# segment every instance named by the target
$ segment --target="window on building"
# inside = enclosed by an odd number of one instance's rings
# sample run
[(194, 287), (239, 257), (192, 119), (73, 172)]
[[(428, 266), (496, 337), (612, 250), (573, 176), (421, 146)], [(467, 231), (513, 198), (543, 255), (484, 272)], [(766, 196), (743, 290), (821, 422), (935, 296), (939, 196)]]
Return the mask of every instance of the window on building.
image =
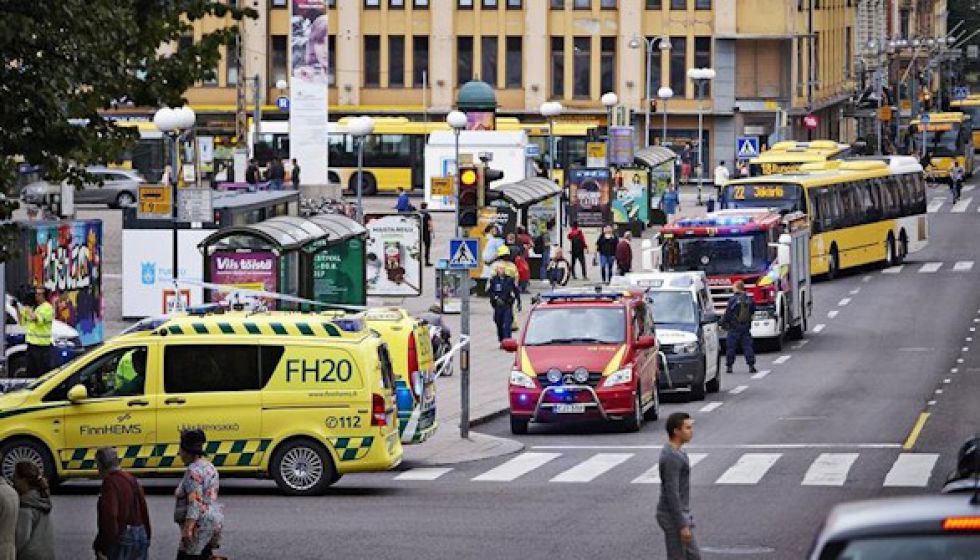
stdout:
[(271, 35), (270, 77), (269, 84), (275, 84), (280, 80), (286, 80), (288, 75), (288, 35)]
[(853, 28), (849, 26), (844, 29), (844, 78), (850, 78), (851, 73), (853, 50)]
[(400, 9), (404, 9), (405, 4), (405, 0), (389, 0), (388, 5), (389, 9), (394, 9), (398, 10)]
[(224, 48), (226, 49), (225, 60), (225, 82), (226, 86), (234, 86), (238, 84), (239, 75), (238, 60), (238, 49), (237, 45), (228, 45)]
[(327, 80), (328, 86), (335, 86), (336, 68), (337, 55), (336, 52), (336, 35), (328, 35), (327, 39), (328, 51), (328, 59)]
[(457, 65), (457, 81), (458, 85), (462, 85), (472, 80), (473, 74), (473, 37), (457, 37), (456, 45)]
[(802, 96), (806, 90), (807, 84), (807, 80), (805, 72), (805, 55), (807, 46), (803, 39), (798, 39), (796, 42), (796, 56), (797, 74), (796, 72), (797, 95)]
[(899, 19), (900, 37), (907, 39), (910, 37), (910, 13), (908, 9), (903, 9), (899, 11)]
[(686, 73), (687, 69), (686, 64), (686, 54), (687, 46), (686, 37), (675, 36), (670, 38), (672, 46), (670, 53), (670, 72), (669, 76), (670, 86), (676, 96), (685, 96), (687, 82)]
[(404, 87), (405, 83), (404, 77), (405, 69), (405, 40), (404, 36), (388, 36), (388, 81), (389, 87)]
[[(652, 54), (650, 62), (650, 90), (652, 96), (656, 96), (658, 90), (662, 84), (662, 51), (659, 47), (659, 41), (653, 44)], [(648, 41), (655, 42), (655, 37), (648, 37)], [(641, 92), (642, 96), (646, 94), (646, 88)], [(646, 48), (645, 43), (642, 48)], [(674, 94), (681, 95), (678, 92)]]
[(275, 8), (284, 8), (288, 6), (288, 1), (286, 0), (273, 0), (271, 5)]
[(429, 0), (413, 0), (413, 7), (417, 9), (427, 9), (429, 6)]
[(565, 7), (565, 0), (551, 0), (550, 7), (551, 5), (551, 9), (556, 10), (563, 10)]
[(710, 10), (712, 6), (711, 5), (711, 0), (695, 0), (695, 10)]
[(507, 9), (522, 9), (523, 5), (523, 0), (507, 0)]
[(364, 0), (364, 7), (368, 9), (378, 9), (380, 6), (380, 0)]
[(495, 88), (497, 87), (497, 82), (498, 42), (496, 36), (483, 36), (481, 39), (481, 70), (480, 79)]
[(574, 37), (573, 42), (573, 96), (579, 98), (589, 98), (591, 94), (591, 37)]
[(662, 0), (646, 0), (645, 6), (647, 10), (662, 10)]
[(617, 9), (617, 0), (600, 0), (600, 9)]
[(687, 8), (688, 0), (670, 0), (670, 10), (686, 10)]
[(820, 61), (821, 55), (821, 32), (816, 32), (813, 40), (814, 44), (813, 51), (814, 51), (813, 60), (813, 65), (812, 78), (817, 83), (813, 86), (816, 88), (822, 88), (821, 69)]
[(327, 8), (336, 8), (336, 6), (337, 0), (327, 0)]
[(562, 98), (564, 94), (564, 37), (551, 37), (551, 95), (555, 98)]
[(498, 0), (482, 0), (482, 8), (485, 9), (496, 9), (498, 6)]
[(428, 72), (429, 60), (429, 36), (413, 36), (413, 51), (412, 55), (413, 59), (413, 87), (421, 87), (423, 83), (423, 74)]
[(472, 9), (473, 7), (473, 0), (457, 0), (457, 5), (458, 9)]
[(518, 88), (522, 87), (522, 37), (518, 36), (511, 36), (506, 38), (505, 71), (505, 88)]
[(591, 9), (592, 0), (573, 0), (573, 8), (577, 10), (582, 9), (587, 10)]
[(616, 37), (601, 37), (600, 65), (600, 93), (612, 92), (615, 91), (615, 75), (616, 53)]
[(380, 87), (380, 37), (376, 35), (366, 35), (364, 38), (364, 69), (363, 71), (365, 87)]
[[(695, 37), (694, 67), (699, 68), (709, 68), (712, 66), (711, 57), (711, 37)], [(707, 98), (711, 96), (711, 85), (710, 81), (705, 84), (703, 95)]]

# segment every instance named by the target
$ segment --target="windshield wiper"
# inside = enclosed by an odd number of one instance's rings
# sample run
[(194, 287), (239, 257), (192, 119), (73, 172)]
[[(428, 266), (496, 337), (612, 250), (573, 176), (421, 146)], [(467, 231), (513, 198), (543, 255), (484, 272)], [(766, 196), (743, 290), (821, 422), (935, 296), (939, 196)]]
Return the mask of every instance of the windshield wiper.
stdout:
[(572, 337), (568, 338), (557, 338), (535, 344), (533, 345), (569, 344), (578, 343), (594, 343), (607, 344), (612, 342), (592, 337)]

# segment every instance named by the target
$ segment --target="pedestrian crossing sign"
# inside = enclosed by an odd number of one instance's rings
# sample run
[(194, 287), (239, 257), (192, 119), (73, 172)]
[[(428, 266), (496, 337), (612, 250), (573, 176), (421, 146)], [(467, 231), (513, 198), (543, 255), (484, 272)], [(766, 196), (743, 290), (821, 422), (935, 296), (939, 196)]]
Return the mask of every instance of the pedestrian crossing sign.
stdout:
[(759, 136), (747, 136), (745, 137), (737, 137), (736, 148), (737, 159), (741, 160), (754, 158), (759, 156)]
[(479, 263), (475, 255), (479, 252), (478, 247), (478, 240), (470, 238), (450, 239), (450, 256), (448, 266), (449, 270), (468, 270), (478, 268)]

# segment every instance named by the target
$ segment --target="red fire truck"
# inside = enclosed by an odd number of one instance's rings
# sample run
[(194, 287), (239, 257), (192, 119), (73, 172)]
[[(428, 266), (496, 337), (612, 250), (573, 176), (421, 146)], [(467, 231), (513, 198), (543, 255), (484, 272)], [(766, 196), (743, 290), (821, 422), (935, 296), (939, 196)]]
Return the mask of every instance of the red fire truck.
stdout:
[(661, 269), (665, 271), (704, 271), (707, 277), (713, 305), (718, 314), (723, 314), (736, 281), (741, 280), (757, 305), (751, 329), (753, 338), (766, 340), (774, 349), (780, 350), (786, 337), (801, 338), (805, 333), (812, 308), (809, 248), (809, 226), (805, 214), (798, 212), (783, 215), (770, 209), (734, 209), (709, 213), (703, 216), (678, 218), (661, 230)]

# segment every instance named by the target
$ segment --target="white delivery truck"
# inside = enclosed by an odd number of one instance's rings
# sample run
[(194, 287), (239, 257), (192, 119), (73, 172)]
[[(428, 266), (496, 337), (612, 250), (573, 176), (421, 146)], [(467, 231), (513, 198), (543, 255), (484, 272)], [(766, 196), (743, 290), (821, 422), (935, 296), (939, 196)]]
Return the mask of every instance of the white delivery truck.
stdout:
[[(462, 131), (459, 136), (459, 152), (465, 162), (466, 156), (471, 156), (473, 162), (479, 162), (480, 153), (492, 153), (492, 160), (488, 167), (504, 171), (504, 177), (498, 183), (513, 183), (527, 178), (528, 160), (526, 153), (528, 138), (525, 131)], [(425, 198), (430, 210), (455, 210), (455, 201), (452, 194), (432, 193), (432, 178), (451, 177), (455, 174), (456, 137), (452, 131), (435, 131), (430, 134), (425, 149), (424, 163), (425, 161), (424, 178)]]

